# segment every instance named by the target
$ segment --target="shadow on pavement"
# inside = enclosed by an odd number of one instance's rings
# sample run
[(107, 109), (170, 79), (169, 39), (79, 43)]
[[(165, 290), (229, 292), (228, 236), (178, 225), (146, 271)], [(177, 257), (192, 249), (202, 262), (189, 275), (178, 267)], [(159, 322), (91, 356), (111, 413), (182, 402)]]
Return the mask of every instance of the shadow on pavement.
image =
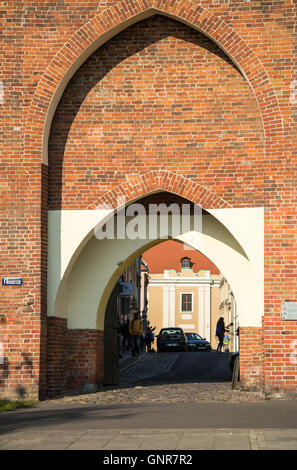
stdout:
[[(91, 406), (79, 404), (79, 405), (72, 403), (70, 409), (55, 407), (55, 409), (46, 410), (41, 408), (32, 410), (29, 412), (20, 411), (14, 412), (9, 412), (0, 415), (0, 436), (12, 432), (19, 432), (29, 428), (30, 431), (40, 430), (41, 427), (46, 430), (54, 427), (54, 429), (59, 429), (59, 426), (63, 425), (63, 428), (68, 425), (70, 430), (72, 428), (71, 424), (80, 420), (87, 420), (88, 426), (92, 427), (95, 422), (98, 423), (98, 412), (102, 411), (103, 412), (100, 416), (100, 421), (113, 420), (122, 420), (131, 418), (135, 414), (124, 410), (120, 413), (117, 405)], [(114, 413), (107, 415), (104, 414), (104, 410), (110, 412), (114, 409)], [(63, 405), (65, 408), (65, 403)]]

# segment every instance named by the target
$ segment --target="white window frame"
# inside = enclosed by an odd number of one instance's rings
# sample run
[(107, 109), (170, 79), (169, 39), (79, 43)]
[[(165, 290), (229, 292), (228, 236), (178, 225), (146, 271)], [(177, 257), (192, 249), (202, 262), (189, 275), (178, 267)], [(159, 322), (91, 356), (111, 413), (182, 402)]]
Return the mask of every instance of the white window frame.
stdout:
[[(180, 295), (180, 312), (183, 313), (193, 313), (194, 297), (194, 292), (181, 292)], [(183, 294), (187, 294), (192, 296), (191, 301), (191, 310), (186, 310), (186, 311), (182, 309), (182, 296)]]

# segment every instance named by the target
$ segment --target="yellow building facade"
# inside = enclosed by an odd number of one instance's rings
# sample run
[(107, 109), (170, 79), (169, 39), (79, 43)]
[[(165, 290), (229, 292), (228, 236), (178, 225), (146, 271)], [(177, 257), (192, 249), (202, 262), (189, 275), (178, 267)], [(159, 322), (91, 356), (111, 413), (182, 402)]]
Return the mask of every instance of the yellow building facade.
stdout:
[(202, 270), (196, 273), (190, 268), (188, 269), (182, 269), (180, 273), (175, 270), (166, 270), (162, 273), (150, 274), (150, 278), (148, 286), (148, 317), (152, 326), (156, 326), (156, 332), (165, 327), (180, 327), (186, 332), (195, 332), (199, 334), (210, 342), (213, 348), (217, 348), (217, 340), (215, 336), (216, 328), (216, 323), (221, 315), (220, 308), (221, 299), (220, 292), (221, 275), (215, 274)]

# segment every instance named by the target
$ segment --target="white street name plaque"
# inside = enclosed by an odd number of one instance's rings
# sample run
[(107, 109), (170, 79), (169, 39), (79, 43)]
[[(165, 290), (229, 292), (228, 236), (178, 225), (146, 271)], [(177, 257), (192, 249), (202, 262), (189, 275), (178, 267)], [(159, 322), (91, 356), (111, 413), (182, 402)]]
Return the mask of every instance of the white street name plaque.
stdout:
[(297, 302), (288, 301), (284, 301), (282, 304), (282, 316), (283, 320), (297, 320)]
[(5, 286), (19, 286), (23, 285), (23, 278), (9, 277), (2, 277), (2, 285)]

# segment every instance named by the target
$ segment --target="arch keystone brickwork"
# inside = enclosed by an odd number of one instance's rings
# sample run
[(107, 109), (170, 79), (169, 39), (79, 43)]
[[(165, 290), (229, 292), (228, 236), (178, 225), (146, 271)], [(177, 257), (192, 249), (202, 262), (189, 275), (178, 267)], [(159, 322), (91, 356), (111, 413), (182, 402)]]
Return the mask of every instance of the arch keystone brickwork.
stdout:
[(166, 191), (174, 193), (199, 205), (205, 209), (224, 208), (231, 207), (230, 204), (213, 192), (192, 180), (169, 171), (164, 170), (152, 171), (145, 174), (141, 174), (127, 177), (126, 182), (122, 184), (115, 189), (108, 192), (101, 196), (93, 203), (87, 209), (110, 208), (116, 208), (119, 196), (126, 201), (131, 201), (142, 197), (152, 192), (161, 191)]

